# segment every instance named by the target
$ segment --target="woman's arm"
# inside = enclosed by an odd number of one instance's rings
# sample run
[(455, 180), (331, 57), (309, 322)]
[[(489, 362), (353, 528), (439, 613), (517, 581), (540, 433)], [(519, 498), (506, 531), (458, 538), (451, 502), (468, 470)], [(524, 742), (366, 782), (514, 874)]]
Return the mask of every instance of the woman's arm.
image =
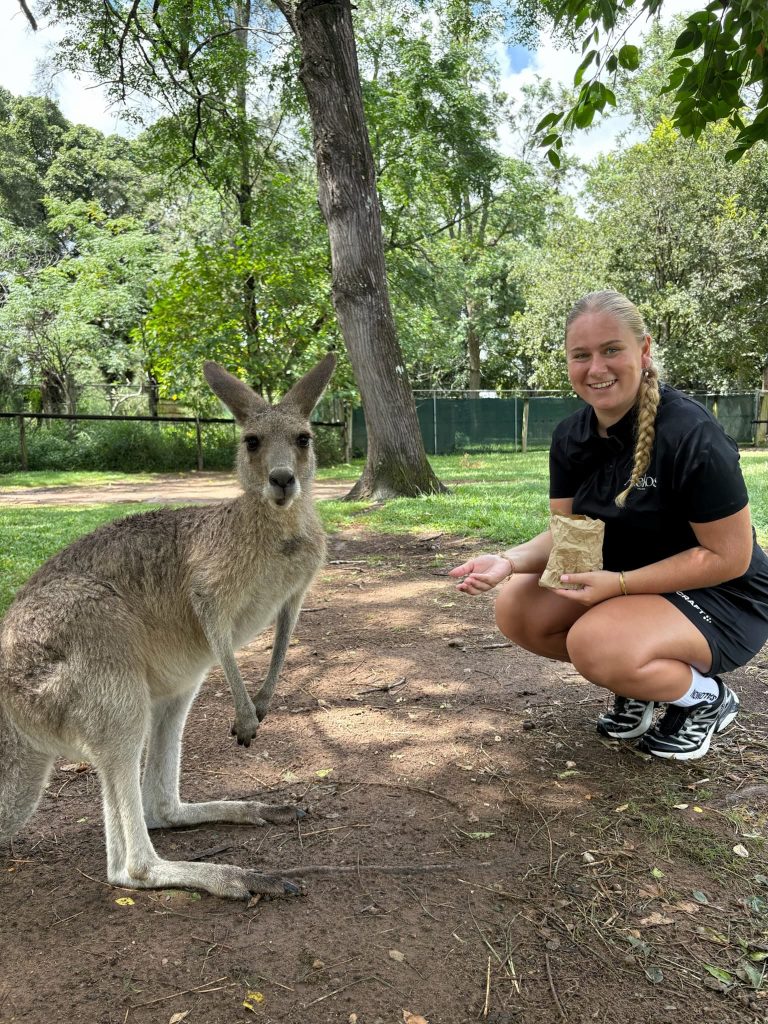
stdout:
[[(624, 573), (626, 594), (658, 594), (714, 586), (743, 575), (749, 566), (753, 548), (753, 541), (749, 509), (748, 505), (740, 511), (722, 519), (707, 523), (691, 523), (699, 545), (657, 562)], [(593, 573), (569, 574), (562, 582), (583, 583), (583, 589), (575, 591), (557, 590), (558, 594), (582, 604), (592, 605), (622, 594), (618, 572), (601, 571)]]
[[(505, 550), (499, 554), (482, 554), (451, 570), (449, 575), (456, 577), (465, 577), (458, 586), (459, 590), (474, 595), (488, 591), (504, 580), (513, 572), (517, 574), (541, 574), (545, 569), (552, 546), (552, 531), (548, 530), (517, 546)], [(553, 513), (571, 514), (572, 499), (551, 499), (550, 508)]]

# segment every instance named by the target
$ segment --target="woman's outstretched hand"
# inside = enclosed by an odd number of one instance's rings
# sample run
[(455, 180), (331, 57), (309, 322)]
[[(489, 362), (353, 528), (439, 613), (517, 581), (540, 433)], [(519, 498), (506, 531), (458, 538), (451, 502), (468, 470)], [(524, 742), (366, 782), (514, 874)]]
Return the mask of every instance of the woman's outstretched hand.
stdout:
[(580, 590), (556, 589), (552, 592), (566, 599), (587, 607), (591, 607), (604, 601), (621, 595), (618, 573), (604, 570), (590, 572), (565, 574), (561, 576), (561, 582), (582, 585)]
[(449, 575), (453, 577), (465, 577), (458, 585), (457, 589), (471, 595), (476, 595), (490, 590), (509, 576), (512, 568), (510, 560), (504, 557), (493, 554), (483, 554), (451, 570)]

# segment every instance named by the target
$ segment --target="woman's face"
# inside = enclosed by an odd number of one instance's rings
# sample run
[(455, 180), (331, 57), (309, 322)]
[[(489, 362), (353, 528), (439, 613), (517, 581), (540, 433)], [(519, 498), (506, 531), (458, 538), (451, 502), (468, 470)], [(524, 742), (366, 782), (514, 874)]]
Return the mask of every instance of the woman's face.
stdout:
[(574, 321), (568, 330), (566, 338), (566, 354), (569, 377), (576, 394), (594, 408), (600, 427), (608, 427), (619, 421), (634, 405), (644, 369), (650, 362), (650, 337), (646, 335), (641, 345), (629, 328), (611, 314), (592, 311), (583, 314)]

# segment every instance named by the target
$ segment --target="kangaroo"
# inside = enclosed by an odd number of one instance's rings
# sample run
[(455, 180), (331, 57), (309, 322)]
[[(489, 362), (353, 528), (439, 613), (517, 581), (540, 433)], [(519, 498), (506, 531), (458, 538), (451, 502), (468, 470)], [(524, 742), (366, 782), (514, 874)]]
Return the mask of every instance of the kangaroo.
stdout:
[[(30, 817), (41, 799), (55, 756), (87, 760), (98, 770), (102, 791), (109, 882), (118, 886), (140, 888), (188, 887), (231, 898), (299, 893), (296, 884), (233, 865), (161, 860), (150, 840), (148, 829), (224, 821), (259, 825), (292, 821), (302, 813), (290, 805), (274, 806), (254, 801), (181, 802), (179, 795), (181, 737), (188, 711), (211, 665), (220, 663), (231, 689), (236, 710), (232, 732), (240, 745), (249, 746), (266, 714), (305, 593), (324, 560), (325, 536), (310, 491), (315, 465), (309, 416), (334, 371), (335, 357), (328, 354), (273, 407), (217, 363), (205, 362), (203, 375), (216, 395), (232, 412), (241, 433), (235, 468), (244, 493), (234, 500), (207, 507), (158, 510), (121, 519), (85, 535), (47, 561), (18, 592), (0, 625), (0, 840), (9, 839)], [(248, 695), (233, 653), (274, 622), (275, 636), (268, 675), (252, 701)]]

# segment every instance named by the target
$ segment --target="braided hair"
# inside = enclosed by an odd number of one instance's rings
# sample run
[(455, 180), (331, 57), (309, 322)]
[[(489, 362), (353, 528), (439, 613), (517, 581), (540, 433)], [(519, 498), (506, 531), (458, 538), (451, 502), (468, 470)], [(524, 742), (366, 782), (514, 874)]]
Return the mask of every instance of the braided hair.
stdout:
[[(635, 445), (632, 472), (628, 486), (614, 498), (617, 507), (623, 508), (630, 492), (642, 478), (649, 466), (655, 435), (655, 423), (660, 396), (658, 371), (652, 361), (643, 371), (635, 407), (637, 411)], [(615, 291), (606, 290), (588, 293), (573, 306), (566, 320), (566, 333), (575, 320), (586, 312), (601, 312), (611, 315), (629, 329), (641, 345), (648, 333), (644, 320), (635, 305), (622, 294)]]

